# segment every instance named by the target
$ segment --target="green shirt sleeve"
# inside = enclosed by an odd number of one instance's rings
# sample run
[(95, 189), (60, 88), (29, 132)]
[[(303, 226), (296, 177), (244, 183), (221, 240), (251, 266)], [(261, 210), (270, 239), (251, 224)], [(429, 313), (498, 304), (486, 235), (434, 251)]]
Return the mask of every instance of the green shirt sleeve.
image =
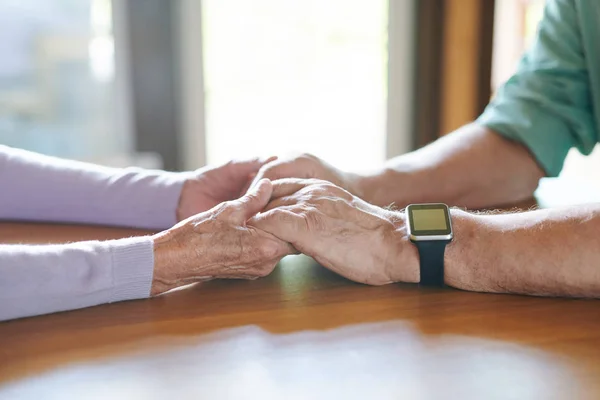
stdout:
[(584, 154), (589, 154), (597, 141), (597, 133), (594, 119), (589, 80), (576, 6), (573, 0), (548, 0), (535, 42), (521, 60), (516, 72), (502, 87), (477, 121), (507, 138), (523, 143), (531, 152), (549, 176), (555, 176), (559, 174), (569, 149), (575, 146)]

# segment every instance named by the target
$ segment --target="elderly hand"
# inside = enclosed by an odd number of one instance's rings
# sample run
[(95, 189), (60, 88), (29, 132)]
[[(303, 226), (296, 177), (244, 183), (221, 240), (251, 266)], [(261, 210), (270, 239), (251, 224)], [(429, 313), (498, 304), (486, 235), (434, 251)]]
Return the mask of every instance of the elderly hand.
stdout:
[(246, 195), (237, 200), (223, 203), (206, 212), (191, 217), (181, 222), (170, 229), (154, 236), (155, 267), (151, 291), (152, 296), (181, 285), (218, 278), (254, 279), (268, 275), (274, 268), (280, 259), (286, 255), (295, 253), (294, 248), (286, 242), (255, 227), (245, 225), (246, 221), (266, 206), (272, 193), (271, 181), (262, 180)]
[(360, 175), (342, 171), (329, 164), (317, 157), (309, 154), (304, 154), (295, 158), (287, 160), (275, 160), (266, 164), (260, 168), (252, 184), (256, 183), (261, 179), (266, 178), (274, 181), (283, 178), (288, 178), (319, 179), (331, 182), (358, 196), (362, 197), (362, 191), (360, 187), (361, 179)]
[(276, 156), (265, 159), (253, 159), (242, 161), (231, 161), (220, 166), (202, 168), (192, 173), (183, 186), (177, 211), (177, 220), (179, 221), (208, 210), (223, 202), (236, 199), (244, 193), (262, 166), (276, 160)]
[(400, 281), (407, 282), (419, 282), (418, 256), (415, 247), (410, 243), (402, 214), (376, 207), (354, 196), (345, 190), (329, 182), (312, 179), (306, 180), (289, 178), (273, 182), (272, 200), (266, 210), (248, 221), (249, 225), (270, 233), (282, 240), (291, 243), (297, 250), (310, 256), (327, 268), (351, 280), (362, 283), (377, 285)]

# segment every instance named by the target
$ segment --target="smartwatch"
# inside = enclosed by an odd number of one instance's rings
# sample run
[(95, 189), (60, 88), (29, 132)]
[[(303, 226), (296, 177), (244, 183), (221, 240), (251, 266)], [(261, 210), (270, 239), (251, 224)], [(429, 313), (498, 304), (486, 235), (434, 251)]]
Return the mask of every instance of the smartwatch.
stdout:
[(408, 232), (410, 239), (416, 246), (419, 252), (420, 264), (420, 285), (427, 286), (444, 286), (444, 254), (446, 245), (453, 240), (453, 234), (450, 213), (447, 204), (437, 203), (435, 204), (415, 204), (409, 205), (406, 209), (406, 213)]

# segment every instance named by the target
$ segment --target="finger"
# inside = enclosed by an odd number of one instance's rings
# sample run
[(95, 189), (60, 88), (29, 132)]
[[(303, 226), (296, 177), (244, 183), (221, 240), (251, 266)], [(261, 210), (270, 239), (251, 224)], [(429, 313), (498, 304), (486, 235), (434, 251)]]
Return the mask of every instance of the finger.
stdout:
[(263, 159), (262, 164), (263, 165), (276, 161), (278, 158), (278, 156), (270, 156), (269, 158)]
[(252, 180), (249, 186), (249, 188), (251, 188), (255, 186), (261, 179), (264, 179), (266, 174), (268, 175), (267, 170), (272, 167), (271, 166), (272, 164), (276, 164), (280, 163), (276, 161), (265, 165), (260, 168), (255, 176)]
[(289, 243), (299, 250), (303, 240), (302, 238), (305, 237), (308, 229), (304, 218), (288, 209), (277, 208), (257, 215), (248, 221), (248, 224), (273, 235), (281, 240)]
[(260, 168), (256, 177), (254, 180), (253, 184), (255, 184), (261, 179), (267, 178), (273, 181), (282, 178), (307, 178), (310, 176), (310, 172), (302, 162), (298, 159), (293, 159), (295, 160), (277, 161), (269, 163)]
[(263, 179), (262, 176), (261, 172), (259, 171), (255, 177), (251, 180), (247, 190), (248, 190), (253, 187), (262, 179)]
[(232, 202), (232, 206), (237, 208), (231, 215), (231, 217), (235, 223), (242, 225), (250, 218), (262, 210), (269, 202), (272, 191), (272, 183), (267, 179), (263, 179), (245, 195), (236, 201)]
[(261, 168), (265, 165), (269, 163), (273, 162), (277, 160), (277, 156), (273, 156), (266, 158), (255, 158), (237, 161), (233, 161), (230, 163), (231, 167), (231, 172), (235, 175), (241, 177), (246, 177), (252, 174), (256, 175)]
[(246, 183), (242, 189), (239, 194), (239, 198), (240, 197), (247, 193), (253, 181), (257, 174), (255, 173), (253, 173), (249, 175), (247, 180)]
[(299, 251), (290, 243), (286, 241), (282, 241), (282, 246), (281, 250), (282, 252), (277, 261), (282, 260), (280, 259), (286, 256), (289, 255), (299, 254)]
[(274, 199), (291, 195), (306, 187), (319, 183), (322, 183), (323, 181), (316, 179), (314, 179), (284, 178), (286, 179), (281, 179), (272, 182), (273, 187), (273, 191), (270, 198)]
[(289, 196), (285, 196), (273, 199), (268, 204), (261, 212), (266, 212), (276, 208), (297, 205), (300, 199), (299, 200), (298, 196), (291, 195)]
[(285, 256), (290, 255), (297, 255), (301, 253), (298, 249), (296, 249), (291, 243), (285, 242), (287, 243), (286, 248), (286, 252)]

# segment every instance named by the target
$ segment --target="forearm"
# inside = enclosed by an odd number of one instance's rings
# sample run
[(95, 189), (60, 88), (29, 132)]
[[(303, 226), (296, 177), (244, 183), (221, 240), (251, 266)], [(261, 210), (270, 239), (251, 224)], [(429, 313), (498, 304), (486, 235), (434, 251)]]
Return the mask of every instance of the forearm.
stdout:
[(530, 198), (544, 174), (531, 155), (523, 146), (505, 139), (486, 128), (474, 124), (470, 124), (417, 151), (400, 156), (388, 161), (384, 168), (371, 174), (366, 174), (358, 179), (356, 192), (368, 202), (381, 206), (387, 206), (393, 203), (400, 208), (412, 203), (427, 202), (444, 202), (451, 205), (473, 208), (483, 208), (513, 203)]
[(0, 245), (0, 321), (10, 319), (81, 308), (111, 302), (148, 297), (153, 273), (153, 241), (147, 237), (134, 238), (103, 242), (82, 242), (65, 245), (32, 246), (10, 245)]
[(445, 259), (446, 284), (460, 289), (484, 292), (511, 293), (545, 296), (600, 297), (600, 235), (600, 204), (568, 208), (541, 210), (523, 213), (488, 215), (475, 215), (453, 210), (453, 223), (456, 239), (447, 247)]
[(176, 221), (176, 210), (185, 176), (178, 174), (137, 169), (116, 169), (49, 157), (16, 149), (0, 146), (0, 219), (29, 220), (86, 223), (125, 226), (153, 229), (162, 229), (173, 225)]

